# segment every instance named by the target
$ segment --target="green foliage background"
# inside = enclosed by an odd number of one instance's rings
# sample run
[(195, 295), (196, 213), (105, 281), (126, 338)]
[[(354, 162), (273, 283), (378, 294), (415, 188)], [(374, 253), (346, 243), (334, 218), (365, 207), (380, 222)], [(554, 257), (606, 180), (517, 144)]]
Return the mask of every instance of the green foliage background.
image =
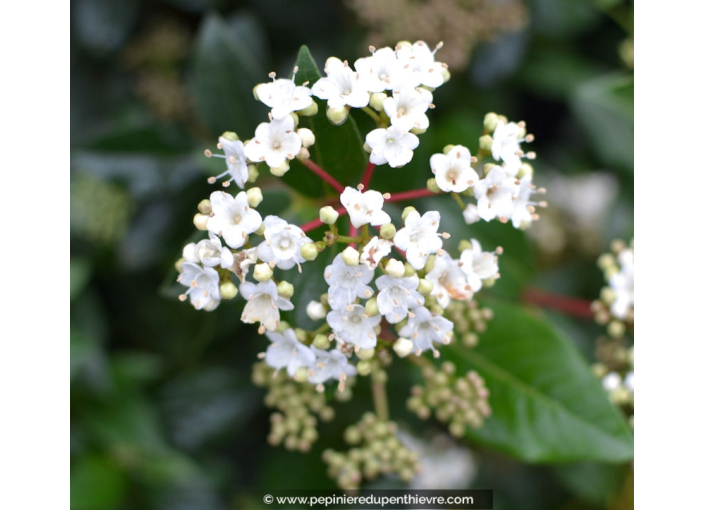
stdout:
[[(191, 224), (197, 203), (212, 191), (205, 178), (219, 171), (219, 162), (201, 156), (223, 130), (234, 130), (247, 139), (266, 116), (266, 107), (254, 101), (250, 90), (273, 70), (286, 76), (298, 58), (301, 81), (311, 78), (330, 54), (352, 60), (364, 55), (364, 30), (343, 3), (314, 0), (292, 2), (193, 0), (74, 0), (71, 5), (71, 139), (71, 507), (77, 509), (192, 509), (261, 508), (256, 488), (332, 488), (319, 456), (324, 447), (341, 447), (341, 431), (370, 407), (367, 381), (358, 381), (358, 397), (338, 409), (335, 421), (321, 426), (321, 438), (306, 456), (267, 446), (268, 412), (262, 405), (263, 392), (249, 382), (249, 368), (267, 342), (239, 320), (240, 299), (224, 303), (213, 313), (200, 313), (174, 299), (178, 292), (173, 265), (185, 243), (200, 237)], [(452, 347), (443, 353), (463, 367), (476, 369), (486, 378), (495, 415), (467, 438), (481, 469), (473, 486), (494, 489), (496, 509), (632, 508), (633, 435), (588, 369), (599, 328), (590, 322), (536, 307), (525, 299), (525, 289), (535, 287), (588, 300), (596, 298), (604, 281), (591, 256), (570, 245), (557, 257), (547, 257), (521, 232), (497, 223), (466, 226), (451, 200), (424, 198), (419, 208), (441, 210), (445, 229), (458, 234), (448, 241), (450, 249), (463, 237), (477, 237), (485, 247), (504, 246), (499, 283), (482, 295), (497, 314), (474, 351)], [(530, 21), (525, 29), (479, 45), (466, 72), (458, 72), (436, 93), (430, 125), (410, 165), (401, 169), (378, 168), (371, 186), (385, 192), (422, 187), (429, 176), (428, 158), (451, 142), (475, 148), (484, 113), (494, 111), (526, 121), (535, 138), (537, 184), (547, 170), (571, 177), (599, 170), (613, 175), (620, 191), (601, 230), (603, 250), (612, 237), (631, 238), (633, 221), (633, 72), (620, 58), (619, 47), (632, 33), (632, 4), (600, 0), (533, 0), (527, 3)], [(310, 120), (318, 137), (312, 156), (345, 184), (357, 183), (366, 162), (354, 143), (359, 137), (354, 121), (337, 128), (327, 123), (322, 112)], [(316, 199), (329, 191), (297, 162), (283, 180), (270, 180), (260, 211), (304, 222), (316, 216)], [(408, 389), (419, 377), (414, 368), (394, 366), (389, 387), (392, 418), (418, 433), (441, 428), (436, 422), (421, 423), (404, 409)], [(319, 295), (321, 282), (300, 280), (296, 299)], [(368, 117), (353, 116), (362, 134), (372, 128)], [(304, 322), (303, 306), (296, 307), (296, 318)], [(388, 211), (398, 220), (401, 208)], [(297, 52), (304, 43), (311, 53)]]

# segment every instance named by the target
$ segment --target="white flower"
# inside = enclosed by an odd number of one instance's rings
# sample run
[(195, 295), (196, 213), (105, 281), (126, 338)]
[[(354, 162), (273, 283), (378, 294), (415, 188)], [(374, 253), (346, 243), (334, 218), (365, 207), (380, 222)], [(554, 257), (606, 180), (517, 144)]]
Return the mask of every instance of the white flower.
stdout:
[(442, 240), (437, 233), (440, 219), (440, 213), (436, 211), (428, 211), (421, 217), (417, 211), (412, 211), (406, 218), (404, 227), (396, 233), (393, 240), (395, 245), (401, 250), (405, 251), (408, 262), (417, 270), (422, 269), (426, 262), (429, 255), (437, 252), (442, 246)]
[(304, 244), (312, 242), (298, 226), (289, 224), (284, 220), (276, 216), (269, 216), (265, 218), (264, 223), (265, 229), (264, 234), (265, 240), (258, 247), (258, 258), (265, 262), (275, 263), (280, 269), (289, 269), (305, 261), (301, 254), (300, 249)]
[(480, 243), (475, 239), (471, 239), (472, 249), (467, 249), (462, 252), (460, 256), (460, 264), (462, 271), (466, 274), (468, 282), (471, 287), (472, 291), (476, 292), (481, 289), (483, 280), (495, 277), (498, 272), (498, 259), (495, 253), (482, 251)]
[(280, 314), (279, 310), (292, 310), (295, 306), (287, 299), (280, 297), (275, 283), (270, 279), (269, 281), (257, 284), (247, 282), (243, 282), (240, 286), (240, 292), (243, 298), (247, 300), (241, 318), (242, 322), (246, 323), (250, 323), (260, 322), (259, 334), (263, 333), (265, 329), (271, 331), (276, 330), (280, 322)]
[(386, 129), (381, 128), (373, 130), (366, 135), (366, 143), (371, 149), (370, 162), (378, 165), (387, 163), (394, 168), (403, 166), (412, 160), (413, 154), (413, 150), (417, 148), (419, 144), (419, 140), (417, 136), (398, 127), (393, 125)]
[(279, 120), (274, 119), (269, 123), (262, 123), (255, 129), (255, 136), (244, 148), (245, 154), (251, 161), (256, 162), (265, 161), (270, 168), (276, 168), (281, 166), (288, 160), (294, 159), (301, 149), (302, 145), (301, 139), (295, 131), (293, 116), (288, 115)]
[(419, 88), (404, 87), (399, 90), (393, 90), (393, 96), (384, 100), (383, 107), (390, 120), (392, 125), (398, 127), (404, 131), (409, 131), (414, 128), (424, 130), (428, 128), (429, 122), (427, 115), (424, 113), (428, 110), (433, 99), (432, 93), (425, 89)]
[(471, 155), (468, 149), (460, 145), (457, 145), (449, 151), (447, 155), (441, 153), (435, 154), (430, 158), (430, 165), (438, 186), (442, 190), (446, 192), (455, 192), (459, 193), (463, 192), (473, 185), (479, 180), (479, 176), (471, 166), (472, 160)]
[(394, 324), (399, 322), (408, 316), (408, 309), (423, 305), (424, 301), (423, 297), (417, 290), (419, 283), (419, 278), (415, 275), (411, 277), (401, 278), (394, 278), (384, 275), (376, 279), (376, 286), (380, 291), (377, 297), (377, 304), (379, 311), (386, 319), (389, 323)]
[(338, 339), (345, 343), (356, 345), (363, 349), (369, 349), (375, 347), (377, 342), (377, 338), (374, 329), (381, 321), (380, 315), (370, 317), (365, 314), (365, 307), (358, 305), (351, 305), (342, 310), (334, 310), (327, 314), (327, 321)]
[(424, 85), (429, 87), (436, 88), (442, 85), (444, 81), (442, 74), (443, 68), (447, 66), (440, 62), (436, 62), (434, 56), (440, 45), (432, 51), (424, 41), (418, 41), (411, 46), (403, 45), (397, 48), (397, 57), (407, 71), (406, 76), (406, 83), (412, 86)]
[(316, 357), (312, 350), (297, 340), (294, 330), (290, 328), (281, 334), (273, 332), (267, 332), (266, 334), (271, 343), (266, 352), (265, 360), (268, 365), (278, 370), (285, 367), (289, 376), (294, 376), (299, 367), (310, 367), (314, 364)]
[(258, 230), (262, 223), (262, 219), (258, 212), (249, 206), (246, 192), (240, 192), (235, 197), (222, 191), (215, 191), (210, 196), (212, 212), (207, 222), (207, 228), (209, 232), (221, 236), (230, 247), (237, 248), (243, 246), (248, 235)]
[(219, 281), (219, 276), (216, 270), (209, 267), (202, 267), (197, 264), (189, 262), (184, 262), (182, 268), (182, 272), (177, 280), (181, 284), (189, 288), (186, 292), (179, 297), (183, 301), (189, 295), (191, 304), (198, 310), (212, 311), (220, 304)]
[(356, 61), (354, 65), (356, 71), (359, 73), (360, 79), (367, 91), (374, 93), (392, 89), (397, 83), (400, 77), (402, 65), (397, 59), (394, 49), (386, 47), (374, 51), (371, 57), (361, 58)]
[(183, 257), (186, 262), (197, 263), (199, 262), (208, 267), (214, 267), (219, 265), (225, 268), (231, 267), (234, 263), (234, 257), (231, 251), (227, 248), (223, 248), (222, 244), (219, 238), (211, 233), (209, 239), (202, 240), (197, 243), (190, 243), (183, 248)]
[(618, 255), (618, 260), (621, 267), (620, 272), (612, 276), (609, 280), (609, 284), (616, 296), (615, 300), (611, 305), (610, 309), (613, 316), (620, 319), (624, 319), (628, 316), (628, 311), (634, 307), (634, 253), (632, 249), (623, 249)]
[(236, 252), (234, 256), (235, 260), (233, 265), (229, 269), (235, 273), (241, 281), (244, 281), (250, 266), (257, 263), (258, 259), (256, 246), (253, 248), (247, 249)]
[(521, 140), (519, 139), (522, 129), (515, 122), (506, 123), (500, 120), (492, 136), (493, 140), (491, 149), (493, 158), (497, 161), (514, 162), (518, 158), (517, 154), (520, 150), (520, 144)]
[(475, 223), (481, 220), (478, 210), (477, 206), (474, 204), (468, 204), (463, 212), (463, 217), (465, 221), (468, 225)]
[(517, 190), (517, 187), (515, 179), (506, 175), (505, 171), (500, 166), (495, 166), (484, 179), (477, 182), (474, 187), (474, 194), (477, 200), (478, 211), (481, 218), (488, 221), (498, 217), (503, 223), (512, 217), (514, 209), (514, 196)]
[(624, 387), (627, 389), (632, 393), (634, 392), (634, 372), (627, 372), (627, 373), (624, 380)]
[(444, 309), (448, 306), (451, 298), (462, 301), (470, 299), (473, 295), (473, 290), (468, 281), (467, 276), (458, 260), (454, 260), (446, 252), (441, 255), (437, 255), (434, 262), (433, 269), (426, 275), (425, 279), (434, 285), (430, 295), (436, 296), (438, 302)]
[(357, 108), (361, 108), (367, 106), (369, 102), (369, 94), (364, 83), (360, 78), (359, 74), (351, 69), (346, 62), (341, 61), (335, 57), (331, 57), (326, 60), (325, 70), (327, 77), (320, 78), (312, 87), (313, 94), (320, 99), (327, 100), (327, 104), (328, 108), (338, 108), (346, 105)]
[(524, 227), (530, 224), (534, 218), (535, 206), (539, 204), (529, 199), (534, 192), (534, 188), (531, 175), (525, 175), (520, 179), (514, 199), (514, 209), (511, 218), (512, 223), (515, 228), (519, 228)]
[[(208, 180), (211, 184), (222, 177), (229, 176), (230, 178), (222, 184), (227, 187), (233, 179), (242, 190), (249, 177), (249, 173), (247, 163), (247, 159), (244, 152), (244, 146), (241, 140), (230, 140), (221, 136), (219, 139), (218, 147), (224, 151), (224, 156), (216, 155), (212, 155), (215, 157), (224, 157), (226, 161), (227, 170), (218, 176), (212, 177)], [(211, 155), (207, 151), (206, 154)]]
[(602, 385), (605, 390), (610, 393), (614, 392), (616, 390), (621, 387), (622, 381), (621, 377), (618, 373), (614, 372), (609, 372), (602, 380)]
[(383, 257), (387, 256), (390, 253), (393, 246), (393, 242), (379, 237), (375, 235), (364, 247), (360, 258), (360, 262), (372, 270), (376, 268)]
[(312, 350), (316, 356), (316, 360), (309, 373), (309, 382), (315, 384), (319, 384), (331, 379), (337, 379), (343, 381), (349, 376), (355, 375), (357, 371), (354, 366), (349, 365), (348, 359), (343, 353), (336, 349), (328, 351), (323, 350), (313, 347)]
[(313, 300), (309, 302), (306, 308), (306, 313), (310, 319), (316, 321), (325, 318), (327, 313), (325, 306), (321, 303)]
[(307, 86), (296, 86), (293, 80), (287, 79), (276, 79), (271, 82), (258, 85), (256, 91), (259, 100), (266, 105), (272, 108), (271, 113), (273, 119), (278, 120), (282, 119), (294, 112), (305, 109), (313, 103), (312, 92)]
[(413, 341), (415, 349), (417, 353), (430, 349), (437, 356), (438, 354), (432, 343), (442, 343), (447, 344), (451, 341), (449, 335), (453, 328), (453, 323), (441, 316), (433, 316), (427, 308), (423, 307), (417, 307), (412, 310), (414, 316), (409, 318), (408, 323), (399, 331), (399, 335), (403, 337), (409, 338)]
[(368, 223), (375, 227), (391, 222), (390, 216), (382, 210), (384, 199), (381, 193), (377, 191), (371, 190), (364, 192), (358, 190), (347, 186), (340, 196), (340, 200), (343, 206), (347, 209), (352, 225), (357, 228)]
[(351, 266), (346, 265), (343, 260), (341, 254), (338, 254), (331, 265), (327, 266), (324, 272), (325, 281), (330, 285), (328, 293), (328, 303), (333, 310), (340, 310), (346, 307), (354, 301), (357, 297), (362, 298), (370, 298), (373, 294), (372, 289), (367, 285), (373, 277), (374, 272), (363, 265)]

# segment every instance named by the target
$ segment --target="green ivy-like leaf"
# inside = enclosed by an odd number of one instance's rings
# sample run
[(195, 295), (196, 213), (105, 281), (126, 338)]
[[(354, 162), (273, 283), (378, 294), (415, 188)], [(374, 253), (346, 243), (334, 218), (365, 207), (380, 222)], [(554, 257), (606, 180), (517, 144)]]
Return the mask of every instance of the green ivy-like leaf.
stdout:
[[(343, 185), (357, 186), (363, 174), (368, 158), (363, 149), (363, 141), (354, 119), (350, 116), (344, 124), (335, 127), (326, 117), (326, 102), (315, 99), (319, 107), (317, 115), (306, 117), (300, 117), (299, 127), (311, 128), (316, 138), (315, 144), (309, 148), (311, 155), (311, 160), (323, 168)], [(295, 159), (291, 164), (291, 170), (282, 178), (286, 183), (303, 194), (314, 197), (322, 197), (327, 189), (329, 194), (333, 194), (330, 187)], [(298, 85), (308, 81), (310, 87), (322, 76), (308, 48), (304, 45), (300, 49), (296, 63), (299, 69), (295, 79)]]
[(557, 335), (546, 322), (513, 305), (498, 304), (493, 306), (495, 315), (477, 348), (469, 350), (456, 344), (449, 348), (449, 356), (466, 369), (476, 369), (484, 379), (491, 393), (490, 402), (493, 412), (480, 429), (468, 433), (469, 439), (529, 462), (574, 462), (581, 461), (624, 462), (633, 459), (633, 436), (619, 411), (611, 404), (601, 386), (590, 370), (585, 361), (569, 341)]

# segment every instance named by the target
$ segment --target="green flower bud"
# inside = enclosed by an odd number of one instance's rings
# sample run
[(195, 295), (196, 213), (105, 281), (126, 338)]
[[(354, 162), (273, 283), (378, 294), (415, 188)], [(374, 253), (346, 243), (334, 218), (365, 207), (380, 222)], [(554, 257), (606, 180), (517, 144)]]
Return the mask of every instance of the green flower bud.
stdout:
[(405, 41), (399, 41), (396, 46), (396, 48), (397, 50), (403, 48), (408, 49), (412, 49), (413, 47), (412, 43), (404, 40)]
[(363, 149), (368, 153), (371, 153), (372, 151), (371, 147), (365, 142), (363, 145)]
[(290, 298), (294, 293), (294, 289), (293, 285), (287, 282), (282, 280), (277, 286), (277, 290), (280, 297), (286, 298)]
[(455, 146), (456, 145), (451, 144), (447, 144), (443, 149), (443, 154), (447, 155)]
[(349, 110), (344, 106), (334, 108), (327, 108), (326, 115), (330, 122), (336, 125), (340, 125), (344, 123), (347, 119), (349, 115)]
[(404, 262), (404, 277), (411, 277), (415, 275), (416, 275), (416, 271), (412, 266), (410, 263), (406, 262), (405, 264)]
[(342, 255), (342, 259), (344, 263), (348, 266), (355, 266), (359, 265), (359, 261), (360, 257), (359, 251), (351, 246), (349, 246), (343, 250)]
[(246, 191), (249, 207), (256, 208), (263, 200), (262, 190), (258, 187), (253, 187)]
[(486, 163), (482, 168), (482, 172), (484, 176), (487, 176), (489, 173), (496, 165), (492, 163)]
[(409, 206), (405, 207), (402, 213), (402, 218), (404, 222), (409, 214), (412, 212), (416, 211), (416, 209), (412, 206)]
[(423, 128), (413, 127), (410, 132), (417, 135), (425, 133), (427, 130), (427, 128)]
[(310, 153), (308, 149), (304, 147), (301, 147), (298, 154), (297, 153), (296, 158), (300, 161), (304, 161), (309, 159), (310, 157)]
[(307, 335), (306, 331), (300, 328), (296, 328), (295, 327), (294, 332), (298, 341), (301, 342), (305, 342), (307, 338)]
[(197, 229), (202, 231), (206, 231), (207, 229), (207, 222), (209, 218), (209, 216), (205, 214), (199, 214), (201, 213), (194, 215), (193, 222), (194, 224)]
[(396, 227), (391, 223), (389, 223), (382, 226), (381, 226), (380, 230), (380, 234), (383, 239), (392, 240), (396, 233)]
[(344, 439), (348, 444), (353, 445), (359, 444), (362, 440), (362, 435), (358, 427), (353, 426), (349, 426), (344, 433)]
[(487, 152), (490, 152), (492, 147), (493, 141), (493, 139), (491, 135), (484, 135), (480, 137), (479, 142), (479, 146), (480, 150)]
[(229, 131), (222, 133), (221, 137), (224, 138), (229, 141), (238, 141), (239, 139), (238, 135), (235, 132)]
[(339, 213), (338, 213), (330, 206), (326, 206), (321, 208), (319, 212), (319, 216), (322, 223), (331, 225), (335, 223), (339, 217)]
[(297, 112), (299, 116), (313, 116), (317, 114), (318, 112), (318, 105), (316, 101), (314, 100), (311, 105), (302, 110), (301, 110)]
[(458, 249), (460, 253), (466, 250), (471, 250), (472, 248), (472, 243), (469, 241), (465, 240), (461, 240), (458, 246)]
[(490, 133), (494, 131), (498, 125), (499, 119), (498, 115), (492, 112), (486, 114), (484, 118), (483, 125), (484, 131)]
[(319, 334), (315, 336), (312, 346), (316, 348), (323, 350), (327, 350), (331, 345), (327, 335)]
[(225, 300), (233, 299), (238, 293), (237, 287), (231, 282), (225, 282), (220, 285), (219, 289), (221, 298)]
[(380, 313), (378, 307), (376, 297), (371, 297), (365, 304), (365, 312), (368, 316), (372, 317), (377, 315)]
[(431, 254), (428, 258), (424, 267), (424, 270), (428, 273), (432, 271), (434, 267), (434, 264), (436, 256)]
[(462, 337), (462, 341), (465, 346), (469, 347), (473, 347), (477, 345), (478, 343), (478, 337), (476, 334), (472, 333), (465, 333)]
[(607, 333), (613, 338), (620, 338), (624, 336), (626, 329), (624, 323), (614, 320), (608, 324), (607, 329)]
[(265, 282), (270, 280), (273, 275), (273, 271), (271, 267), (266, 263), (260, 263), (255, 265), (253, 273), (253, 278), (260, 282)]
[(271, 168), (270, 171), (272, 175), (279, 177), (283, 176), (285, 173), (289, 171), (290, 167), (288, 162), (286, 161), (280, 166), (275, 168)]
[(425, 279), (420, 279), (419, 281), (418, 292), (425, 296), (431, 293), (433, 288), (433, 284), (427, 280)]
[(532, 166), (528, 163), (522, 163), (520, 167), (516, 177), (519, 179), (527, 175), (532, 176), (534, 175), (534, 170)]
[(374, 357), (375, 353), (375, 349), (374, 348), (371, 348), (367, 349), (361, 349), (356, 353), (358, 358), (361, 360), (368, 360)]
[(385, 266), (385, 270), (390, 277), (395, 278), (400, 278), (404, 276), (406, 270), (405, 266), (402, 262), (395, 259), (390, 259)]
[(308, 381), (308, 368), (306, 367), (299, 367), (295, 373), (293, 378), (297, 382), (303, 383)]
[(449, 81), (451, 77), (451, 75), (450, 71), (446, 68), (442, 68), (441, 72), (444, 82), (445, 83)]
[(489, 278), (482, 280), (482, 283), (483, 287), (488, 288), (490, 288), (494, 286), (496, 282), (496, 279), (494, 278)]
[(437, 304), (433, 304), (429, 309), (433, 315), (442, 315), (444, 311), (444, 309), (441, 305)]
[(293, 118), (294, 122), (294, 126), (297, 128), (299, 124), (299, 115), (298, 117), (297, 113), (292, 113), (289, 115)]
[(198, 207), (198, 211), (203, 214), (208, 215), (212, 212), (212, 208), (211, 205), (210, 200), (206, 199), (204, 199), (199, 202)]
[(301, 254), (303, 258), (307, 261), (311, 261), (316, 259), (319, 253), (316, 247), (315, 243), (305, 243), (301, 248)]
[(602, 301), (607, 305), (611, 305), (616, 299), (616, 294), (614, 290), (610, 287), (604, 287), (601, 291), (600, 296)]
[(287, 322), (282, 320), (281, 322), (280, 320), (279, 326), (276, 330), (277, 333), (282, 333), (287, 330), (291, 328), (290, 324)]
[(257, 165), (251, 164), (249, 165), (248, 166), (248, 182), (250, 183), (254, 183), (258, 177), (259, 173)]
[(427, 189), (432, 192), (435, 193), (440, 193), (440, 189), (435, 178), (431, 178), (427, 180)]
[(260, 100), (258, 92), (258, 88), (264, 84), (257, 84), (253, 89), (253, 95), (255, 99), (255, 100), (259, 101)]
[(297, 133), (301, 139), (303, 147), (308, 147), (312, 146), (315, 142), (315, 136), (311, 130), (307, 128), (301, 128), (297, 130)]
[(383, 102), (389, 97), (385, 93), (381, 92), (371, 94), (369, 105), (375, 110), (379, 112), (383, 110)]
[(185, 260), (184, 258), (179, 258), (174, 265), (175, 269), (180, 273), (184, 272), (183, 271), (183, 267), (182, 267)]
[(254, 232), (256, 235), (263, 236), (265, 231), (265, 226), (263, 222), (262, 225)]
[(356, 367), (358, 372), (360, 376), (366, 376), (370, 374), (372, 369), (372, 364), (368, 361), (362, 360), (357, 363)]

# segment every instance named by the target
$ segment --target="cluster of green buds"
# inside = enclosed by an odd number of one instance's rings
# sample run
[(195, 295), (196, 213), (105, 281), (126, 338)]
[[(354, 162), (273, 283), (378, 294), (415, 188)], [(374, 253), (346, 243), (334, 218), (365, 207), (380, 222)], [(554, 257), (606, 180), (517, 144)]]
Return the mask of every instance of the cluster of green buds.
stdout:
[(328, 475), (335, 480), (341, 489), (350, 490), (359, 488), (362, 479), (371, 480), (383, 474), (397, 474), (403, 481), (408, 482), (419, 472), (420, 466), (417, 453), (406, 448), (397, 436), (398, 426), (393, 422), (379, 419), (375, 414), (370, 412), (365, 414), (357, 424), (349, 426), (344, 433), (344, 440), (353, 447), (344, 453), (329, 449), (323, 453), (323, 460), (328, 466)]
[[(255, 385), (269, 389), (265, 397), (264, 402), (267, 407), (278, 409), (271, 416), (271, 429), (268, 439), (270, 444), (276, 446), (283, 444), (286, 449), (307, 452), (318, 438), (318, 419), (327, 422), (334, 418), (334, 410), (326, 401), (325, 394), (316, 392), (314, 384), (298, 382), (291, 378), (284, 372), (274, 375), (274, 370), (264, 362), (258, 362), (253, 365), (252, 379)], [(341, 392), (336, 392), (335, 399), (339, 401), (349, 400), (352, 395), (349, 387)], [(347, 382), (351, 385), (352, 379)]]
[(467, 347), (471, 348), (477, 345), (479, 340), (478, 334), (482, 333), (486, 330), (488, 322), (493, 319), (494, 315), (493, 310), (487, 307), (480, 307), (476, 300), (472, 300), (463, 302), (457, 301), (452, 301), (446, 310), (446, 317), (450, 319), (455, 325), (455, 335), (460, 338), (462, 343)]
[(98, 245), (108, 245), (117, 242), (122, 236), (127, 228), (133, 206), (130, 198), (126, 191), (117, 185), (82, 172), (72, 179), (70, 184), (71, 214), (71, 230), (73, 234), (81, 236)]
[(482, 377), (474, 371), (469, 371), (463, 376), (456, 376), (456, 365), (448, 361), (442, 363), (440, 369), (430, 364), (423, 368), (423, 376), (425, 380), (425, 387), (416, 384), (411, 390), (411, 396), (408, 400), (407, 405), (410, 410), (414, 412), (422, 419), (428, 419), (434, 409), (436, 418), (442, 422), (449, 423), (449, 432), (456, 437), (463, 437), (467, 426), (476, 429), (483, 424), (484, 419), (492, 413), (488, 402), (489, 392)]

